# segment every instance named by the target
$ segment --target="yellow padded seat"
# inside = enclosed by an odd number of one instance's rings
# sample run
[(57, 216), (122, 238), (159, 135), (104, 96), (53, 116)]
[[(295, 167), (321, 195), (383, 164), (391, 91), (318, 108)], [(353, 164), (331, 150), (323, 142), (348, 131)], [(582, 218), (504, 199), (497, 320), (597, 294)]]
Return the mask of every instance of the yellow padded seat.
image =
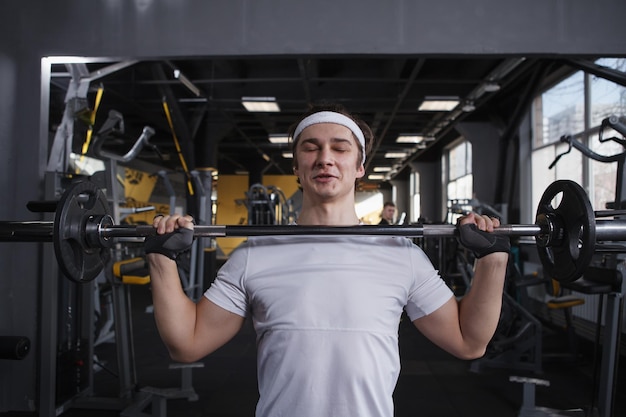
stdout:
[(113, 263), (113, 273), (116, 278), (121, 279), (124, 284), (144, 285), (150, 283), (150, 276), (144, 257), (135, 257)]

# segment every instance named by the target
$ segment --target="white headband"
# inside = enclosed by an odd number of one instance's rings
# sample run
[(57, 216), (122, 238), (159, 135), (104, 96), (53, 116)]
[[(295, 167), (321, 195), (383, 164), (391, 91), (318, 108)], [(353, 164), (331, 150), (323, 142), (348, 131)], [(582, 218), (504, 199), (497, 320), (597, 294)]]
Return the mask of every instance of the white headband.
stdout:
[(362, 163), (364, 164), (366, 159), (365, 150), (365, 139), (362, 131), (356, 123), (350, 118), (340, 113), (329, 111), (321, 111), (312, 114), (304, 118), (297, 126), (293, 135), (294, 144), (302, 131), (311, 125), (323, 123), (332, 123), (342, 125), (350, 129), (357, 138), (362, 147)]

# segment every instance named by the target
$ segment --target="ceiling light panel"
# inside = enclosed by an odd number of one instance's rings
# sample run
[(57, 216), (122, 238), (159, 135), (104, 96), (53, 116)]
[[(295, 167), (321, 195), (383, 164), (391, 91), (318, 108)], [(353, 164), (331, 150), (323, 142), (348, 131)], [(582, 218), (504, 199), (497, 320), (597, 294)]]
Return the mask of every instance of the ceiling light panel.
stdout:
[(276, 144), (285, 144), (289, 143), (289, 136), (286, 134), (269, 134), (268, 139), (271, 143)]
[(396, 138), (396, 143), (406, 143), (417, 144), (421, 143), (424, 139), (425, 138), (421, 135), (415, 134), (401, 134)]
[(408, 155), (407, 152), (389, 152), (385, 153), (384, 157), (390, 159), (404, 158), (405, 157)]
[(488, 82), (484, 84), (484, 91), (487, 92), (495, 92), (499, 91), (501, 87), (500, 86), (498, 83), (492, 82)]
[(457, 97), (426, 97), (418, 109), (418, 111), (449, 111), (453, 109), (458, 105), (460, 101)]
[(277, 103), (275, 97), (242, 97), (242, 105), (250, 112), (280, 112), (280, 108)]
[(368, 179), (371, 180), (384, 180), (385, 178), (385, 176), (381, 174), (370, 174), (369, 176), (368, 174)]

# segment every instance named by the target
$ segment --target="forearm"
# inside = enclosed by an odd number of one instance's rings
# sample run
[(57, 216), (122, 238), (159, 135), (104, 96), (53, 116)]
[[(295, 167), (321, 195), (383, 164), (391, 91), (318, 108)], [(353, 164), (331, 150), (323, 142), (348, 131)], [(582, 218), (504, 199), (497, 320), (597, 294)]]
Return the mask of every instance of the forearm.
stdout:
[(150, 271), (154, 312), (155, 321), (160, 335), (173, 358), (179, 358), (184, 355), (183, 348), (193, 346), (193, 342), (196, 317), (196, 305), (184, 292), (178, 272), (176, 262), (158, 254), (148, 254), (147, 258)]
[(477, 260), (475, 265), (474, 276), (470, 290), (459, 303), (459, 322), (464, 343), (470, 350), (483, 351), (493, 336), (499, 321), (501, 311), (502, 297), (508, 259), (508, 253), (494, 253)]

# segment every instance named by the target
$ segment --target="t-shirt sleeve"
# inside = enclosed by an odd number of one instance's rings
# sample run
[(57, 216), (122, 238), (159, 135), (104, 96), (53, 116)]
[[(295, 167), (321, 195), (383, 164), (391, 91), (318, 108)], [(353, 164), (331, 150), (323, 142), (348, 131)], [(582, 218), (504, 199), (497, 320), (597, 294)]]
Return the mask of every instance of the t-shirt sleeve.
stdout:
[(428, 258), (420, 248), (416, 247), (411, 252), (411, 259), (414, 279), (413, 284), (408, 295), (408, 301), (406, 307), (406, 313), (412, 321), (432, 313), (448, 301), (454, 294), (441, 277)]
[(248, 299), (244, 284), (245, 276), (245, 272), (247, 268), (248, 249), (246, 242), (232, 252), (229, 258), (224, 265), (220, 268), (214, 281), (208, 289), (204, 292), (204, 297), (221, 307), (235, 314), (246, 317), (248, 313)]

